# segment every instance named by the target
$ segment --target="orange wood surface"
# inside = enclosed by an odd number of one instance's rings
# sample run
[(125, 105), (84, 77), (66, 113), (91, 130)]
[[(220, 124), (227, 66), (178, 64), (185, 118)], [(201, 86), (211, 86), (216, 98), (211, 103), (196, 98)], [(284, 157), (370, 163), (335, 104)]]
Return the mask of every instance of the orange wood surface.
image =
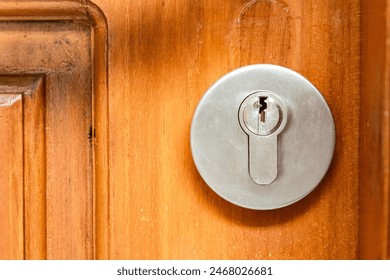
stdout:
[(12, 240), (5, 238), (0, 241), (1, 247), (8, 246), (2, 253), (4, 258), (51, 259), (93, 259), (95, 252), (93, 181), (93, 151), (94, 145), (92, 121), (92, 103), (93, 88), (91, 27), (85, 19), (81, 21), (62, 21), (44, 22), (38, 17), (27, 24), (19, 21), (2, 21), (0, 31), (1, 50), (0, 59), (0, 87), (5, 93), (2, 98), (9, 96), (12, 89), (16, 92), (20, 91), (18, 101), (14, 104), (3, 106), (5, 120), (3, 129), (8, 132), (1, 137), (5, 160), (0, 163), (4, 173), (1, 184), (4, 189), (4, 202), (0, 208), (0, 215), (8, 219), (3, 221), (7, 229), (6, 233)]
[[(160, 0), (140, 1), (107, 0), (45, 1), (0, 1), (0, 77), (0, 94), (21, 94), (22, 99), (11, 106), (1, 107), (0, 145), (8, 148), (0, 152), (0, 156), (13, 161), (0, 160), (0, 224), (8, 230), (5, 239), (0, 239), (0, 258), (99, 259), (347, 259), (388, 257), (388, 142), (386, 110), (389, 87), (386, 81), (388, 54), (384, 40), (388, 35), (381, 25), (385, 20), (377, 16), (388, 7), (383, 2), (363, 0), (234, 0)], [(336, 128), (336, 150), (330, 170), (316, 190), (301, 201), (285, 208), (271, 211), (253, 211), (234, 206), (216, 195), (202, 180), (192, 161), (189, 143), (189, 130), (194, 111), (203, 94), (219, 77), (238, 67), (256, 63), (278, 64), (293, 69), (306, 77), (322, 92), (332, 111)], [(369, 58), (375, 48), (366, 41), (372, 38), (382, 45), (374, 61)], [(378, 186), (375, 190), (384, 203), (382, 208), (375, 205), (375, 197), (367, 186)], [(376, 94), (369, 94), (369, 81), (376, 77)], [(381, 217), (374, 230), (368, 229), (374, 217)], [(375, 114), (378, 102), (383, 105), (383, 116)], [(11, 92), (9, 88), (10, 76), (14, 87), (24, 89)], [(379, 38), (369, 32), (380, 28)], [(12, 174), (19, 174), (16, 181), (8, 181)], [(373, 14), (363, 7), (377, 8)], [(374, 76), (378, 68), (384, 77)], [(362, 119), (369, 115), (369, 127)]]
[(389, 178), (390, 158), (390, 144), (389, 140), (390, 126), (389, 118), (390, 100), (390, 1), (363, 1), (362, 11), (363, 15), (362, 28), (362, 50), (361, 101), (360, 172), (360, 223), (359, 227), (360, 239), (360, 257), (366, 259), (390, 259), (390, 182)]
[[(106, 257), (116, 259), (263, 259), (355, 259), (358, 252), (358, 183), (359, 93), (360, 1), (275, 1), (206, 1), (100, 1), (96, 2), (107, 18), (109, 34), (109, 169), (109, 249)], [(323, 182), (311, 195), (298, 203), (283, 209), (272, 211), (250, 211), (231, 205), (212, 192), (201, 179), (192, 161), (189, 144), (189, 130), (193, 113), (200, 99), (209, 86), (225, 73), (243, 65), (253, 63), (271, 63), (283, 65), (304, 74), (323, 93), (334, 115), (337, 132), (337, 145), (331, 169)]]
[(47, 258), (46, 238), (47, 234), (46, 229), (46, 147), (45, 134), (46, 136), (45, 122), (45, 95), (44, 80), (40, 78), (32, 80), (31, 86), (33, 91), (24, 95), (24, 167), (24, 224), (25, 254), (25, 259), (43, 259)]
[[(23, 246), (24, 246), (23, 233), (23, 134), (22, 121), (23, 117), (22, 102), (22, 97), (20, 93), (4, 93), (0, 91), (0, 148), (0, 159), (1, 163), (0, 174), (0, 191), (1, 195), (0, 200), (0, 226), (2, 233), (0, 244), (0, 259), (23, 259), (24, 255)], [(3, 148), (8, 146), (8, 150)]]

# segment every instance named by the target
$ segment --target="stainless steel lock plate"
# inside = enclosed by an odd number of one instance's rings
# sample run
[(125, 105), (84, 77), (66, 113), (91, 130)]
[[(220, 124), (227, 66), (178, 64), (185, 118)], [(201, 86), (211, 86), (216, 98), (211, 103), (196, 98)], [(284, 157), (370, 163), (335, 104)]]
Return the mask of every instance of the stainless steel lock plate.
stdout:
[(335, 129), (332, 116), (326, 102), (318, 90), (306, 79), (292, 70), (274, 65), (251, 65), (234, 70), (223, 77), (208, 90), (200, 102), (195, 112), (191, 127), (191, 150), (196, 167), (204, 180), (217, 194), (234, 204), (251, 209), (274, 209), (289, 205), (301, 199), (311, 192), (320, 182), (329, 168), (333, 155), (335, 144)]

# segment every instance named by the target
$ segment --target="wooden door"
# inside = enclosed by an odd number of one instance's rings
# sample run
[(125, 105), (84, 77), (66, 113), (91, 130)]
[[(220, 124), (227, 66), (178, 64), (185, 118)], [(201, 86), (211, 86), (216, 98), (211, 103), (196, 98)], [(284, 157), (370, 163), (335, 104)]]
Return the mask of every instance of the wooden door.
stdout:
[[(124, 1), (120, 0), (70, 1), (3, 1), (0, 6), (0, 224), (4, 231), (0, 244), (0, 258), (96, 259), (332, 259), (389, 258), (389, 116), (388, 60), (389, 56), (386, 9), (390, 9), (387, 1), (343, 0), (231, 0), (178, 0)], [(329, 173), (315, 191), (297, 203), (282, 209), (267, 211), (253, 211), (234, 206), (218, 196), (204, 183), (193, 164), (189, 144), (189, 130), (194, 110), (205, 91), (222, 75), (241, 66), (258, 63), (278, 64), (293, 69), (308, 78), (323, 94), (334, 116), (337, 139), (335, 154)]]

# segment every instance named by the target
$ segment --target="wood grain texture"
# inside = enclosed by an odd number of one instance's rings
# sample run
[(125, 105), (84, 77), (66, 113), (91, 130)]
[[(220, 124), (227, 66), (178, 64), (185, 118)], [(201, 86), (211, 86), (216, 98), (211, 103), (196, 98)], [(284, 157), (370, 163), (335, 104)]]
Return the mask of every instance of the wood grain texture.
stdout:
[(10, 0), (4, 0), (0, 2), (0, 11), (2, 19), (12, 21), (46, 21), (75, 20), (84, 20), (88, 19), (88, 1), (81, 0), (77, 1), (51, 0), (20, 0), (16, 1)]
[(47, 76), (47, 101), (46, 128), (48, 132), (46, 137), (47, 153), (46, 159), (47, 165), (47, 189), (46, 193), (47, 217), (47, 253), (49, 259), (93, 259), (94, 242), (93, 233), (93, 216), (92, 161), (92, 142), (88, 136), (92, 127), (91, 102), (91, 89), (90, 72), (78, 72), (75, 78), (75, 73)]
[(390, 259), (390, 185), (389, 181), (390, 147), (389, 136), (390, 126), (389, 122), (390, 98), (390, 1), (363, 1), (362, 12), (362, 65), (361, 112), (360, 181), (360, 222), (359, 226), (360, 240), (360, 258), (367, 259)]
[[(24, 184), (45, 176), (51, 179), (39, 188), (27, 187), (23, 190), (25, 203), (0, 204), (0, 216), (12, 212), (13, 221), (2, 219), (4, 225), (18, 234), (8, 236), (13, 242), (0, 243), (8, 252), (5, 258), (33, 258), (170, 259), (328, 259), (389, 258), (389, 88), (389, 48), (386, 44), (390, 23), (382, 12), (390, 9), (385, 1), (347, 0), (314, 1), (290, 0), (211, 1), (157, 0), (146, 1), (94, 0), (101, 11), (89, 1), (0, 1), (1, 32), (0, 43), (1, 74), (47, 74), (38, 90), (43, 98), (31, 100), (24, 97), (25, 107), (6, 112), (8, 123), (32, 115), (37, 119), (24, 124), (23, 136), (48, 137), (44, 145), (33, 146), (33, 141), (19, 142), (16, 131), (3, 134), (12, 138), (13, 144), (39, 158), (47, 157), (48, 167), (31, 174), (24, 170)], [(292, 68), (305, 76), (322, 92), (332, 111), (335, 120), (337, 140), (335, 155), (330, 171), (319, 187), (305, 199), (284, 209), (261, 212), (242, 209), (226, 202), (210, 191), (198, 174), (192, 161), (189, 146), (189, 129), (193, 113), (202, 95), (212, 83), (225, 73), (241, 66), (254, 63), (272, 63)], [(56, 27), (64, 37), (57, 41), (38, 33), (43, 27), (59, 20)], [(1, 184), (0, 189), (16, 202), (24, 198), (20, 191), (12, 192)], [(26, 220), (36, 212), (38, 224), (26, 223), (23, 234), (19, 223), (24, 216)], [(90, 143), (86, 136), (90, 125), (96, 129), (96, 138)], [(0, 180), (8, 180), (8, 171), (16, 162), (3, 168)], [(32, 203), (35, 197), (49, 202), (39, 208)], [(362, 42), (362, 85), (360, 90), (360, 42)], [(47, 122), (53, 132), (42, 132), (41, 121)], [(44, 117), (34, 105), (48, 107)], [(53, 179), (63, 180), (65, 188), (57, 187)], [(46, 56), (54, 44), (57, 52), (55, 56)], [(29, 157), (24, 156), (24, 165), (29, 168)], [(32, 41), (39, 42), (41, 47), (27, 45)], [(30, 21), (20, 29), (19, 20)], [(73, 19), (75, 29), (66, 30)], [(34, 52), (45, 57), (40, 60), (33, 56)], [(80, 186), (73, 180), (80, 178)]]
[[(107, 122), (106, 29), (104, 18), (99, 10), (88, 1), (2, 1), (0, 5), (0, 40), (1, 44), (0, 65), (0, 77), (0, 89), (5, 88), (9, 95), (11, 79), (14, 88), (21, 89), (23, 103), (21, 119), (14, 117), (15, 121), (23, 127), (21, 140), (22, 165), (15, 165), (21, 175), (22, 203), (17, 205), (17, 211), (22, 213), (21, 226), (17, 229), (19, 235), (14, 235), (22, 241), (21, 258), (34, 259), (90, 259), (95, 257), (102, 246), (95, 246), (97, 240), (95, 227), (101, 227), (104, 218), (94, 218), (96, 213), (101, 213), (100, 207), (95, 207), (103, 198), (102, 206), (107, 205), (103, 190), (107, 189)], [(7, 246), (3, 258), (16, 258)], [(27, 84), (28, 77), (38, 77), (38, 82)], [(14, 230), (17, 219), (8, 233)], [(101, 199), (94, 198), (96, 192)]]
[[(21, 195), (19, 202), (13, 210), (14, 211), (8, 213), (10, 218), (14, 217), (15, 222), (20, 221), (19, 232), (13, 233), (6, 228), (4, 230), (4, 235), (11, 234), (19, 237), (22, 243), (19, 254), (22, 258), (31, 259), (42, 259), (46, 258), (46, 214), (45, 210), (46, 206), (45, 193), (46, 170), (45, 151), (45, 129), (44, 125), (45, 99), (43, 82), (42, 77), (38, 76), (0, 76), (0, 91), (3, 97), (10, 96), (14, 96), (13, 102), (3, 103), (4, 110), (11, 110), (15, 105), (20, 103), (20, 116), (14, 116), (13, 123), (4, 123), (9, 128), (20, 129), (20, 134), (18, 139), (4, 137), (7, 141), (7, 145), (1, 147), (9, 147), (4, 151), (12, 151), (15, 153), (20, 153), (19, 157), (23, 161), (19, 164), (13, 163), (13, 170), (17, 172), (20, 183), (17, 187), (21, 189), (18, 191), (11, 190), (12, 195)], [(2, 250), (3, 254), (0, 259), (5, 258), (15, 259), (15, 250)], [(4, 162), (4, 157), (0, 162), (2, 167), (5, 167)], [(8, 203), (12, 205), (12, 199), (8, 199)], [(0, 207), (0, 211), (4, 211), (4, 207)], [(6, 205), (7, 196), (5, 196), (4, 200)], [(18, 94), (11, 94), (11, 92), (18, 92)], [(3, 100), (12, 101), (9, 98)], [(22, 215), (19, 220), (20, 212)]]
[[(42, 77), (32, 78), (30, 88), (31, 92), (24, 93), (24, 112), (23, 117), (24, 134), (23, 138), (24, 146), (24, 205), (24, 227), (25, 259), (46, 259), (47, 255), (46, 238), (47, 240), (46, 225), (47, 222), (46, 217), (46, 151), (45, 111), (46, 107), (45, 82)], [(20, 81), (20, 78), (14, 78)]]
[[(358, 257), (358, 197), (359, 85), (360, 1), (345, 0), (317, 1), (282, 1), (270, 0), (248, 1), (213, 1), (209, 0), (187, 1), (166, 0), (143, 1), (95, 0), (107, 17), (109, 33), (109, 116), (110, 128), (109, 165), (110, 171), (108, 257), (112, 259), (353, 259)], [(337, 132), (336, 152), (330, 171), (319, 187), (305, 199), (287, 208), (273, 211), (250, 211), (231, 205), (212, 192), (201, 179), (192, 161), (189, 144), (189, 130), (192, 116), (200, 99), (209, 86), (225, 73), (240, 66), (255, 63), (273, 63), (292, 68), (307, 77), (324, 95), (334, 115)]]
[(23, 211), (23, 125), (22, 121), (23, 117), (23, 112), (22, 97), (20, 93), (4, 93), (0, 91), (0, 148), (0, 160), (1, 164), (0, 173), (0, 226), (2, 233), (0, 240), (0, 259), (24, 259)]

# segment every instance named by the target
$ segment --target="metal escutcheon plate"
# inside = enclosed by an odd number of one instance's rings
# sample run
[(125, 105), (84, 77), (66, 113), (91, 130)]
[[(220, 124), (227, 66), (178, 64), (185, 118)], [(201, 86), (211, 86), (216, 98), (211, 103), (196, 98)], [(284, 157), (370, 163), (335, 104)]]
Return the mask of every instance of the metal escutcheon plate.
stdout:
[[(194, 162), (201, 176), (211, 189), (229, 202), (245, 208), (260, 210), (274, 209), (284, 207), (300, 200), (316, 188), (326, 173), (332, 160), (335, 144), (335, 128), (331, 112), (325, 100), (318, 90), (306, 79), (299, 74), (289, 69), (274, 65), (249, 65), (235, 70), (222, 77), (209, 89), (201, 100), (195, 112), (191, 127), (191, 148)], [(248, 165), (249, 159), (249, 132), (245, 132), (240, 124), (239, 116), (240, 106), (247, 97), (257, 91), (266, 92), (271, 92), (278, 98), (283, 101), (287, 121), (284, 128), (277, 136), (277, 178), (267, 185), (258, 184), (251, 178)], [(257, 162), (267, 164), (267, 158), (259, 157)]]

